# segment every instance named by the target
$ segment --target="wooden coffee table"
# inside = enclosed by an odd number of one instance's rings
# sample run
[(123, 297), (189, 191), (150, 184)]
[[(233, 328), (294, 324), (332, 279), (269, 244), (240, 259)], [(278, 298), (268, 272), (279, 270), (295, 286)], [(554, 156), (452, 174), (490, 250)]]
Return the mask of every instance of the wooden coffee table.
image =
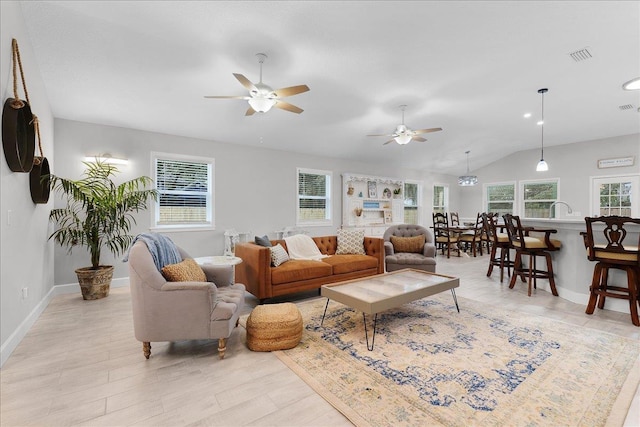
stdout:
[[(454, 288), (459, 287), (459, 278), (412, 269), (404, 269), (393, 272), (325, 285), (321, 286), (321, 296), (328, 297), (321, 323), (323, 323), (330, 299), (363, 312), (363, 319), (368, 350), (372, 351), (374, 346), (376, 330), (377, 314), (384, 311), (401, 306), (402, 304), (424, 298), (450, 289), (458, 312), (460, 312)], [(365, 314), (374, 315), (372, 341), (369, 347), (368, 333)]]

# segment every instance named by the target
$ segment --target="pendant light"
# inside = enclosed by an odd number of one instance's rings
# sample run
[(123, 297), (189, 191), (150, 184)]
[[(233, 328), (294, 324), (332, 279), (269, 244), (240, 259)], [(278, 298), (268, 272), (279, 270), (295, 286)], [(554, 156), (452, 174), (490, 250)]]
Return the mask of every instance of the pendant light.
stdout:
[(461, 186), (473, 186), (477, 184), (478, 180), (477, 176), (473, 175), (469, 175), (469, 158), (468, 156), (470, 152), (469, 150), (465, 152), (465, 153), (467, 157), (467, 170), (466, 175), (459, 176), (458, 180), (458, 184)]
[(544, 94), (549, 91), (546, 87), (538, 90), (538, 93), (540, 93), (542, 98), (542, 115), (540, 124), (541, 126), (541, 158), (536, 167), (536, 171), (540, 172), (548, 170), (548, 165), (544, 159)]

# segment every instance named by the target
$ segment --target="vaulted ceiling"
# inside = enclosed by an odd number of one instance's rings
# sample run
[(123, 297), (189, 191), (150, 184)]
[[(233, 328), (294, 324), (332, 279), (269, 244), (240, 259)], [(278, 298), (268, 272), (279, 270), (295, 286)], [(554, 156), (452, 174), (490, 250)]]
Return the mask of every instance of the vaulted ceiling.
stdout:
[[(540, 87), (550, 88), (545, 97), (545, 146), (640, 133), (640, 91), (623, 91), (621, 84), (640, 75), (640, 1), (494, 1), (403, 2), (399, 1), (229, 1), (50, 1), (21, 3), (27, 26), (55, 117), (244, 145), (366, 161), (452, 174), (465, 172), (467, 149), (473, 170), (511, 153), (540, 146), (540, 127), (535, 124), (541, 113)], [(204, 99), (205, 95), (247, 95), (247, 91), (231, 73), (241, 73), (254, 83), (259, 80), (258, 52), (269, 55), (263, 66), (263, 81), (274, 88), (307, 84), (311, 91), (286, 99), (304, 110), (300, 115), (278, 109), (246, 117), (247, 101)], [(400, 104), (406, 104), (405, 123), (412, 129), (441, 127), (444, 131), (425, 135), (429, 141), (382, 145), (390, 138), (365, 136), (369, 134), (391, 133), (401, 121)]]

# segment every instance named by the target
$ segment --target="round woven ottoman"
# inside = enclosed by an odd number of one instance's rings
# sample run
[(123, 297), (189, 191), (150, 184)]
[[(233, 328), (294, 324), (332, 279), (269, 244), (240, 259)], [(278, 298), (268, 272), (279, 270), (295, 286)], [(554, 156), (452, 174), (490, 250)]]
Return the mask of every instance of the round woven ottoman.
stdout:
[(247, 320), (246, 327), (247, 347), (253, 351), (270, 351), (290, 349), (296, 346), (301, 341), (303, 323), (301, 314), (295, 304), (291, 303), (260, 305), (254, 308)]

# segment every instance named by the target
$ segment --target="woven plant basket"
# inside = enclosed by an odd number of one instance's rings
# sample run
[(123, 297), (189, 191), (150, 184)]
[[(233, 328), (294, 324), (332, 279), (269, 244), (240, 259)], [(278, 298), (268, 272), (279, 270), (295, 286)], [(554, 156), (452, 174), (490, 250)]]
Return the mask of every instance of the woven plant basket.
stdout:
[(91, 300), (100, 299), (108, 296), (114, 268), (113, 266), (100, 266), (97, 270), (90, 267), (75, 269), (81, 289), (82, 295), (84, 300)]

